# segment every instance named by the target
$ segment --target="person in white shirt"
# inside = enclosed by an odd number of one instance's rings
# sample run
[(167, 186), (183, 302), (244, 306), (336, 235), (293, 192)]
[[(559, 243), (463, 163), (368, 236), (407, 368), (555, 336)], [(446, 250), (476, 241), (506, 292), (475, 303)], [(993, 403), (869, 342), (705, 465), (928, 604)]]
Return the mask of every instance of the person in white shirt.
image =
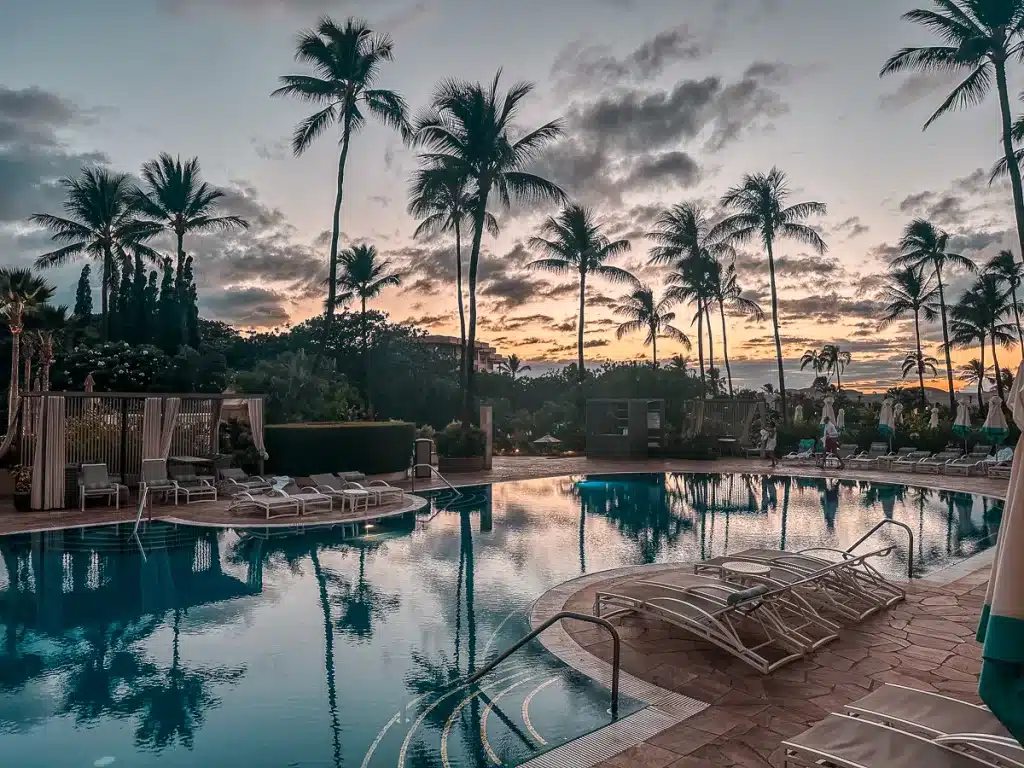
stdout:
[(826, 457), (830, 454), (838, 460), (840, 470), (844, 468), (844, 464), (842, 460), (839, 456), (839, 431), (832, 422), (830, 417), (825, 417), (824, 422), (824, 429), (823, 433)]

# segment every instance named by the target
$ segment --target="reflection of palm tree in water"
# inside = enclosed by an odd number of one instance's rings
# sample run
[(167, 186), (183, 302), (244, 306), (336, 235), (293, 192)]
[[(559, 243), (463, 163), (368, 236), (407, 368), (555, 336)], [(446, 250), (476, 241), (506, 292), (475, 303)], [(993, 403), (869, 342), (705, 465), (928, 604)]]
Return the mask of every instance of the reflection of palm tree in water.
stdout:
[(328, 700), (331, 724), (334, 765), (339, 767), (341, 763), (340, 728), (338, 715), (334, 657), (334, 630), (326, 579), (315, 544), (310, 550), (310, 556), (318, 586), (319, 597), (324, 624), (325, 648), (324, 653), (325, 671), (328, 690)]
[(829, 533), (833, 533), (835, 529), (835, 521), (838, 513), (839, 501), (839, 484), (826, 479), (822, 493), (822, 503), (824, 518), (826, 524), (826, 528)]

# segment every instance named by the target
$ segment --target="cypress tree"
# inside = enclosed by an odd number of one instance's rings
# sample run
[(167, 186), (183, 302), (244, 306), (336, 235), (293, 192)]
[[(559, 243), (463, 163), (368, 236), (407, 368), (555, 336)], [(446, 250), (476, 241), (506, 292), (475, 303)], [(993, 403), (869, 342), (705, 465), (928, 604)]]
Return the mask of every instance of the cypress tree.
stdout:
[(114, 261), (110, 264), (110, 275), (108, 283), (108, 316), (109, 340), (114, 341), (121, 340), (121, 265)]
[(194, 279), (193, 264), (193, 258), (189, 256), (185, 260), (184, 273), (184, 300), (182, 304), (182, 309), (185, 319), (186, 338), (188, 345), (197, 350), (200, 346), (198, 316), (198, 302), (197, 291)]
[(134, 260), (133, 278), (131, 286), (130, 304), (131, 308), (132, 326), (130, 335), (132, 343), (139, 344), (147, 343), (149, 336), (149, 330), (150, 320), (145, 307), (146, 274), (140, 253), (136, 253)]
[(74, 314), (79, 320), (80, 324), (87, 325), (90, 321), (93, 309), (93, 305), (92, 288), (90, 280), (91, 276), (91, 268), (89, 264), (85, 264), (81, 271), (80, 277), (78, 281), (74, 309)]
[(167, 353), (172, 355), (176, 353), (180, 344), (181, 334), (180, 314), (178, 307), (178, 297), (175, 280), (175, 272), (170, 258), (164, 258), (163, 275), (161, 284), (157, 310), (159, 333), (159, 346)]
[(158, 337), (159, 319), (157, 315), (158, 311), (158, 298), (159, 292), (158, 283), (159, 277), (156, 269), (149, 272), (148, 282), (145, 287), (144, 293), (143, 310), (147, 318), (146, 335), (142, 343), (159, 345), (161, 341)]

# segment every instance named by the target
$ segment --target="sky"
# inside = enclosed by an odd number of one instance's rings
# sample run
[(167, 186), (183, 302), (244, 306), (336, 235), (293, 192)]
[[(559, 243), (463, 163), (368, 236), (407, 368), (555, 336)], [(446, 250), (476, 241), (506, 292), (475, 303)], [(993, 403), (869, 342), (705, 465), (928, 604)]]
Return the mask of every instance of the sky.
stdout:
[[(395, 61), (382, 66), (379, 86), (397, 90), (418, 112), (444, 77), (489, 82), (500, 67), (505, 86), (524, 79), (537, 85), (521, 116), (524, 131), (561, 117), (566, 135), (537, 161), (537, 169), (592, 209), (610, 237), (629, 239), (633, 249), (615, 262), (660, 290), (667, 269), (647, 266), (647, 232), (661, 209), (696, 200), (714, 212), (721, 194), (748, 174), (779, 167), (789, 176), (793, 200), (826, 203), (828, 214), (812, 220), (830, 247), (822, 257), (785, 241), (777, 248), (780, 312), (789, 386), (807, 386), (812, 376), (798, 371), (804, 349), (837, 342), (854, 355), (844, 382), (870, 390), (900, 383), (899, 362), (913, 346), (909, 323), (878, 331), (882, 277), (903, 226), (923, 215), (952, 233), (955, 248), (981, 262), (1014, 243), (1009, 189), (988, 184), (988, 171), (1001, 152), (995, 95), (976, 108), (943, 117), (924, 132), (921, 127), (955, 82), (946, 77), (877, 77), (886, 58), (902, 46), (931, 43), (930, 35), (898, 17), (928, 0), (602, 0), (496, 3), (462, 0), (56, 0), (7, 1), (0, 12), (0, 262), (27, 265), (50, 248), (47, 235), (27, 223), (32, 212), (60, 213), (59, 178), (95, 163), (132, 173), (160, 152), (199, 157), (206, 180), (226, 191), (224, 211), (245, 216), (252, 225), (247, 232), (190, 237), (203, 315), (244, 329), (282, 327), (313, 315), (322, 303), (338, 157), (338, 132), (328, 133), (298, 159), (290, 152), (290, 132), (310, 110), (304, 103), (270, 97), (280, 75), (305, 72), (293, 59), (295, 36), (325, 12), (339, 21), (357, 15), (395, 39)], [(403, 285), (384, 293), (372, 306), (434, 333), (457, 334), (453, 243), (442, 238), (414, 241), (415, 222), (406, 212), (408, 181), (417, 159), (392, 130), (372, 122), (352, 140), (342, 215), (342, 247), (371, 242), (403, 277)], [(552, 207), (518, 207), (497, 213), (502, 234), (485, 239), (480, 281), (480, 339), (530, 362), (535, 373), (574, 359), (579, 288), (569, 279), (526, 269), (538, 254), (527, 246)], [(597, 279), (588, 291), (585, 329), (587, 361), (650, 359), (641, 334), (616, 340), (613, 305), (624, 289)], [(775, 378), (771, 324), (728, 317), (729, 352), (736, 384), (756, 387)], [(750, 246), (735, 257), (743, 289), (770, 308), (765, 256)], [(50, 272), (61, 300), (72, 302), (80, 264)], [(926, 352), (940, 358), (941, 327), (924, 326)], [(971, 278), (952, 274), (946, 293), (955, 300)], [(674, 341), (662, 340), (660, 358), (686, 352)], [(689, 310), (679, 307), (677, 325), (693, 336)], [(999, 361), (1012, 367), (1021, 357), (1014, 348)], [(1020, 71), (1011, 73), (1014, 95), (1024, 86)], [(721, 357), (721, 329), (715, 328), (716, 359)], [(977, 355), (958, 351), (955, 365)]]

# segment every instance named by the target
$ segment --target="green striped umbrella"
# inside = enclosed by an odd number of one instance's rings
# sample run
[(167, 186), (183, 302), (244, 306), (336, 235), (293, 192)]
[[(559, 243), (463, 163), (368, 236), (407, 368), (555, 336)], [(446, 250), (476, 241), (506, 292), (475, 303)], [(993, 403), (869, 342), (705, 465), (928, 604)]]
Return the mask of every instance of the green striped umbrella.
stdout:
[(891, 439), (895, 431), (895, 427), (894, 404), (892, 399), (886, 397), (882, 403), (879, 417), (878, 430), (881, 435)]
[[(1002, 520), (997, 540), (996, 553), (977, 636), (983, 644), (983, 662), (979, 685), (979, 696), (1019, 742), (1024, 742), (1024, 509), (1024, 468), (1021, 464), (1024, 443), (1019, 439), (1014, 455)], [(1024, 362), (1021, 363), (1009, 397), (1014, 423), (1024, 428), (1024, 395), (1021, 385), (1024, 380)]]
[(971, 433), (971, 425), (969, 411), (967, 404), (961, 401), (957, 405), (957, 414), (952, 429), (953, 434), (965, 438)]
[(990, 400), (987, 416), (981, 430), (995, 445), (1001, 444), (1006, 438), (1009, 432), (1006, 420), (1003, 411), (1001, 398), (997, 396), (993, 396)]

